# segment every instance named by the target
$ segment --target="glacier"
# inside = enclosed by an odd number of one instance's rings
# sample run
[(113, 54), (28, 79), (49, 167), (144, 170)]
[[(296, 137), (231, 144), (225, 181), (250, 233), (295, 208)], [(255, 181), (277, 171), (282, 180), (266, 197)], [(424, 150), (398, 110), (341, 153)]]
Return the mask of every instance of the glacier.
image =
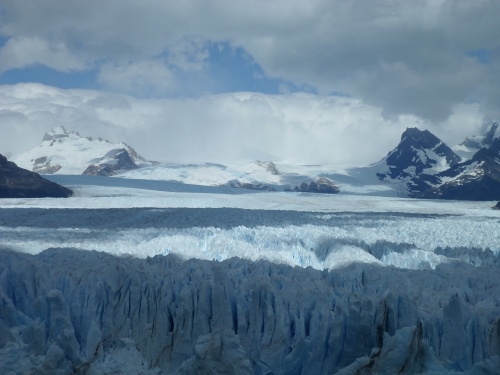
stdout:
[(138, 185), (99, 186), (84, 183), (86, 177), (72, 187), (75, 197), (62, 201), (54, 199), (0, 199), (0, 373), (5, 374), (425, 374), (500, 374), (500, 254), (499, 211), (491, 210), (492, 202), (440, 202), (383, 197), (310, 195), (298, 193), (240, 193), (212, 189), (179, 191), (165, 186)]
[(498, 374), (500, 346), (500, 284), (497, 266), (476, 267), (459, 263), (439, 265), (435, 270), (412, 270), (357, 263), (331, 271), (281, 265), (262, 260), (255, 262), (234, 258), (218, 262), (195, 259), (183, 260), (174, 255), (149, 257), (145, 259), (113, 256), (107, 253), (70, 249), (50, 249), (34, 255), (5, 250), (0, 251), (0, 320), (1, 324), (0, 373), (79, 374), (136, 373), (273, 374), (327, 374), (436, 373)]

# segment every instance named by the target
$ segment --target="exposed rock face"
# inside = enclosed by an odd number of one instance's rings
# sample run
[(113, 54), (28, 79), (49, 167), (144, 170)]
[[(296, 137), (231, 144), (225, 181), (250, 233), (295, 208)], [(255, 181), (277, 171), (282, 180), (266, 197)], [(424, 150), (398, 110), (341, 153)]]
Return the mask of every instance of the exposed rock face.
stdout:
[(90, 165), (83, 173), (85, 175), (89, 175), (110, 176), (122, 171), (127, 171), (140, 168), (134, 163), (128, 151), (122, 148), (123, 149), (116, 149), (109, 152), (102, 158), (98, 161)]
[(319, 193), (326, 194), (335, 194), (339, 193), (339, 189), (332, 181), (324, 177), (320, 177), (314, 181), (309, 182), (304, 182), (299, 186), (295, 186), (293, 190), (297, 192)]
[(256, 161), (255, 163), (260, 166), (266, 169), (266, 171), (267, 171), (273, 175), (279, 176), (281, 174), (277, 168), (276, 164), (271, 161)]
[(265, 191), (269, 191), (273, 192), (277, 190), (274, 187), (264, 184), (257, 182), (249, 183), (251, 182), (243, 182), (236, 180), (234, 181), (230, 181), (227, 185), (234, 188), (240, 188), (252, 190)]
[(66, 188), (43, 178), (36, 173), (28, 171), (18, 167), (15, 163), (9, 161), (2, 155), (0, 155), (0, 198), (31, 198), (54, 197), (68, 197), (72, 195), (72, 191)]

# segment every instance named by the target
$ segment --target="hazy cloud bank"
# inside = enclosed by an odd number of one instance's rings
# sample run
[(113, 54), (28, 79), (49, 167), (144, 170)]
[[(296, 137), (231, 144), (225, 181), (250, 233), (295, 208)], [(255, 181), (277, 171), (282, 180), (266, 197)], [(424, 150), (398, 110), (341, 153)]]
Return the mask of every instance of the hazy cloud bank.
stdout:
[(87, 90), (63, 90), (36, 84), (20, 84), (11, 86), (0, 86), (0, 122), (2, 129), (0, 140), (0, 153), (21, 153), (35, 146), (42, 140), (43, 133), (60, 124), (70, 130), (79, 131), (82, 136), (103, 137), (113, 142), (124, 141), (136, 148), (138, 152), (151, 159), (171, 162), (253, 160), (258, 159), (285, 160), (303, 164), (332, 163), (365, 164), (377, 161), (398, 143), (402, 132), (408, 125), (429, 129), (451, 144), (458, 143), (467, 135), (479, 132), (482, 124), (478, 106), (474, 104), (455, 106), (452, 116), (444, 122), (432, 124), (414, 116), (383, 117), (381, 108), (367, 105), (357, 99), (299, 93), (283, 95), (268, 95), (257, 93), (233, 93), (205, 96), (195, 99), (138, 99), (127, 96)]

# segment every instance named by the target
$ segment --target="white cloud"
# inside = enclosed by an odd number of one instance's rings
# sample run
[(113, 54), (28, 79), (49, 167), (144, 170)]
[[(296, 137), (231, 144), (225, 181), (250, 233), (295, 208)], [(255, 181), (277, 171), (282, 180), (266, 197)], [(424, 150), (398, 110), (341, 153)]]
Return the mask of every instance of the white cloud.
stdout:
[[(367, 105), (356, 99), (305, 94), (269, 95), (250, 93), (233, 93), (207, 96), (197, 99), (183, 99), (141, 100), (126, 96), (86, 90), (62, 90), (35, 84), (21, 84), (13, 86), (0, 86), (0, 119), (7, 136), (0, 139), (0, 146), (4, 152), (19, 153), (36, 146), (41, 140), (44, 133), (54, 126), (62, 125), (85, 136), (100, 136), (115, 142), (126, 141), (140, 153), (153, 160), (176, 162), (201, 161), (226, 162), (236, 160), (270, 159), (300, 163), (335, 163), (366, 164), (378, 161), (396, 146), (404, 129), (409, 126), (429, 127), (428, 123), (414, 116), (382, 117), (382, 109)], [(481, 119), (477, 105), (457, 107), (453, 117), (436, 129), (447, 129), (439, 135), (447, 142), (449, 135), (454, 143), (480, 131)]]
[(61, 42), (49, 42), (43, 39), (36, 37), (16, 37), (8, 40), (4, 46), (0, 50), (0, 73), (16, 68), (22, 68), (36, 64), (41, 64), (54, 69), (64, 72), (85, 70), (89, 65), (70, 52), (65, 44)]
[[(96, 66), (101, 80), (107, 87), (126, 92), (144, 91), (143, 82), (151, 81), (143, 69), (151, 63), (153, 72), (159, 73), (157, 82), (152, 89), (160, 93), (171, 93), (173, 67), (184, 71), (203, 70), (208, 59), (206, 43), (226, 42), (243, 49), (260, 65), (267, 76), (314, 87), (323, 93), (341, 92), (371, 105), (383, 108), (385, 116), (412, 114), (438, 122), (445, 121), (457, 105), (472, 101), (481, 102), (483, 112), (495, 112), (499, 98), (500, 77), (497, 73), (498, 53), (492, 53), (493, 61), (485, 64), (470, 56), (470, 52), (480, 50), (499, 51), (500, 2), (496, 0), (463, 1), (439, 0), (396, 1), (390, 0), (356, 1), (330, 0), (239, 0), (137, 1), (133, 0), (85, 1), (52, 0), (43, 2), (35, 0), (2, 0), (0, 16), (0, 35), (11, 38), (0, 52), (5, 69), (37, 63), (42, 63), (60, 70), (81, 69), (87, 66)], [(35, 44), (35, 53), (27, 52), (28, 41)], [(165, 58), (168, 66), (160, 66), (159, 57)]]
[(176, 84), (174, 76), (164, 62), (160, 61), (151, 60), (149, 61), (143, 61), (120, 63), (109, 63), (102, 65), (98, 77), (98, 81), (104, 89), (140, 96), (152, 96), (165, 94), (174, 89)]

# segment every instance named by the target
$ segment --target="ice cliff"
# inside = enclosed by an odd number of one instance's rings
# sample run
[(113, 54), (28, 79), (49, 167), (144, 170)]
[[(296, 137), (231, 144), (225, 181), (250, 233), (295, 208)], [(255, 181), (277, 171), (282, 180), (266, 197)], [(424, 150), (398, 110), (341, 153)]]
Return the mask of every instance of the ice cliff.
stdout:
[(498, 374), (500, 366), (500, 282), (497, 263), (476, 266), (455, 262), (439, 265), (433, 270), (412, 270), (368, 264), (354, 264), (332, 271), (273, 264), (265, 261), (254, 262), (234, 258), (219, 262), (195, 259), (183, 261), (173, 255), (142, 259), (114, 256), (100, 252), (66, 249), (51, 249), (33, 255), (0, 249), (0, 374), (77, 374), (298, 374)]

